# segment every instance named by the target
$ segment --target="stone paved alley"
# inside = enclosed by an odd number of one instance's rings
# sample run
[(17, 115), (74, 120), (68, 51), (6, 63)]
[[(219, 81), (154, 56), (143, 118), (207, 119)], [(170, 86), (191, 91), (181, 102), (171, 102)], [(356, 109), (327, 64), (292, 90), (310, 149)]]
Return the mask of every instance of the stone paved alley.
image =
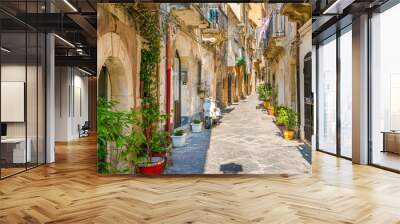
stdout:
[(260, 174), (299, 174), (311, 172), (311, 159), (309, 150), (304, 147), (303, 144), (297, 141), (289, 141), (282, 138), (280, 132), (279, 128), (274, 125), (272, 116), (268, 116), (264, 110), (256, 108), (259, 102), (256, 96), (250, 96), (247, 100), (243, 100), (239, 104), (234, 106), (233, 110), (229, 113), (224, 114), (222, 122), (211, 130), (206, 130), (201, 133), (190, 133), (186, 146), (181, 148), (175, 148), (172, 157), (174, 165), (168, 168), (167, 173), (191, 174), (218, 174), (227, 173)]

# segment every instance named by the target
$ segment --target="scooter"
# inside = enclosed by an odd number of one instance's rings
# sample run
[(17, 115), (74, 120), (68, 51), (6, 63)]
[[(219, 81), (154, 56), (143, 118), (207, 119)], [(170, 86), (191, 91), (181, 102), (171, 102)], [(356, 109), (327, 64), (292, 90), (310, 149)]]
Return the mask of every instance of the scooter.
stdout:
[(205, 98), (204, 105), (203, 103), (204, 115), (204, 120), (205, 124), (204, 124), (206, 129), (210, 129), (212, 127), (213, 123), (217, 123), (221, 117), (221, 113), (220, 108), (219, 109), (216, 105), (215, 99), (214, 101), (212, 98)]

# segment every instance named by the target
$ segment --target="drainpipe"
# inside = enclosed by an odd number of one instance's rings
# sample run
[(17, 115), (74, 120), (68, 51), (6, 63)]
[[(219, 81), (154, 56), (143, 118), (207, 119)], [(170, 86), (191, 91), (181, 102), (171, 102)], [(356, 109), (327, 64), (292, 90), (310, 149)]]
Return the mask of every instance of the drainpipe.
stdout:
[(165, 130), (169, 135), (170, 133), (170, 126), (171, 122), (170, 121), (171, 101), (171, 69), (170, 50), (170, 28), (168, 24), (166, 35), (166, 123)]

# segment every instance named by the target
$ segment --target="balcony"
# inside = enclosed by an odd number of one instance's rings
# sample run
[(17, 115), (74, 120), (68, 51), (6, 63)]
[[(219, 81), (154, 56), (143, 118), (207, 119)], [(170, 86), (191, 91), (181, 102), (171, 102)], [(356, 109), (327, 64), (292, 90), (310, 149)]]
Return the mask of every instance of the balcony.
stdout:
[(203, 40), (206, 41), (214, 43), (221, 42), (225, 40), (225, 34), (227, 31), (227, 26), (228, 20), (226, 15), (218, 8), (220, 7), (210, 7), (206, 9), (207, 14), (207, 18), (209, 25), (209, 27), (202, 30)]
[(192, 3), (170, 3), (171, 14), (177, 18), (186, 25), (188, 26), (201, 28), (208, 27), (208, 22), (201, 7), (201, 4), (197, 3), (198, 4)]
[(300, 27), (306, 23), (310, 18), (311, 20), (311, 5), (306, 3), (301, 4), (287, 3), (286, 2), (281, 9), (281, 14), (286, 16), (292, 21), (297, 23)]
[(274, 10), (271, 15), (266, 33), (266, 35), (265, 39), (267, 43), (267, 46), (269, 41), (273, 41), (277, 39), (280, 39), (286, 36), (286, 23), (285, 16), (280, 15), (278, 10)]
[(280, 15), (278, 10), (274, 10), (271, 15), (271, 16), (266, 33), (266, 35), (264, 39), (264, 50), (265, 50), (264, 54), (267, 58), (268, 59), (272, 59), (279, 55), (282, 50), (283, 50), (283, 46), (280, 45), (281, 41), (286, 35), (286, 20), (285, 16), (281, 15)]

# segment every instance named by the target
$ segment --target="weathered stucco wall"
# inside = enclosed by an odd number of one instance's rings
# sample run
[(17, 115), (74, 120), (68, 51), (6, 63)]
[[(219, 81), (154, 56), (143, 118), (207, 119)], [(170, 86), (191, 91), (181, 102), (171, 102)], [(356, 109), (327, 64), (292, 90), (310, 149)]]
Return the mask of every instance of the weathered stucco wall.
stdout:
[(140, 106), (139, 82), (139, 69), (141, 43), (142, 41), (135, 28), (135, 22), (130, 19), (123, 9), (119, 8), (114, 4), (97, 4), (98, 21), (97, 36), (97, 74), (99, 75), (103, 66), (106, 66), (109, 72), (110, 85), (108, 92), (110, 92), (112, 98), (119, 101), (119, 109), (128, 109)]
[[(181, 84), (181, 106), (182, 116), (192, 118), (190, 117), (197, 116), (202, 110), (204, 96), (209, 95), (215, 99), (216, 97), (216, 79), (214, 61), (214, 54), (209, 51), (183, 31), (178, 31), (173, 42), (174, 56), (178, 52), (181, 62), (181, 69), (183, 72), (187, 72), (187, 82)], [(173, 67), (173, 82), (172, 94), (177, 100), (179, 82), (178, 81), (178, 60), (174, 60)], [(206, 87), (206, 93), (205, 95), (198, 93), (198, 86), (200, 85)], [(199, 76), (199, 61), (201, 61), (201, 76)]]

